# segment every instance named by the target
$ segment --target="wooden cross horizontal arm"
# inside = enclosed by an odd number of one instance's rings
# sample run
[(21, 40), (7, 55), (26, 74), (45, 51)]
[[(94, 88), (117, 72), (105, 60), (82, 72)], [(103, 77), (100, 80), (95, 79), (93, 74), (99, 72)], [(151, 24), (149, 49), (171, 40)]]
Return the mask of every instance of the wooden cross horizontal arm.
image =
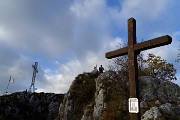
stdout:
[(125, 48), (122, 48), (112, 51), (106, 53), (105, 56), (105, 57), (109, 59), (114, 58), (120, 56), (129, 54), (128, 53), (128, 47), (123, 47)]
[[(164, 35), (166, 36), (163, 36), (156, 38), (150, 40), (135, 44), (134, 46), (134, 50), (136, 51), (140, 51), (147, 50), (152, 48), (159, 47), (165, 45), (171, 44), (172, 40), (172, 38), (168, 35)], [(106, 53), (105, 56), (105, 57), (109, 59), (120, 56), (125, 55), (129, 54), (128, 53), (128, 47), (123, 47), (125, 48), (122, 48), (112, 51)]]
[(158, 47), (166, 45), (171, 44), (172, 40), (172, 38), (168, 35), (164, 35), (166, 36), (163, 36), (156, 38), (146, 41), (139, 43), (134, 45), (134, 49), (136, 52), (136, 50), (140, 51), (147, 50), (149, 49)]

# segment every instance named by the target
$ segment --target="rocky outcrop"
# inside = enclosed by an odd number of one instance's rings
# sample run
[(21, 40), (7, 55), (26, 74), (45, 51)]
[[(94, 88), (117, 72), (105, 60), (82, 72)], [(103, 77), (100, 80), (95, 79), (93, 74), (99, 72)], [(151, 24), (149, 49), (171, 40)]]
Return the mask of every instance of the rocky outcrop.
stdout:
[(81, 119), (82, 120), (94, 120), (93, 117), (94, 106), (95, 105), (91, 104), (89, 105), (84, 109), (84, 113)]
[(180, 106), (176, 106), (169, 103), (167, 103), (162, 105), (158, 107), (155, 107), (157, 106), (151, 108), (151, 109), (145, 112), (145, 113), (141, 118), (141, 120), (179, 120), (180, 118)]
[[(59, 120), (105, 120), (109, 119), (113, 120), (118, 119), (126, 120), (129, 119), (128, 104), (128, 97), (129, 99), (128, 90), (128, 83), (120, 78), (117, 78), (116, 73), (111, 71), (100, 74), (98, 72), (86, 73), (78, 75), (72, 84), (68, 92), (64, 97), (64, 99), (60, 106), (59, 113)], [(146, 76), (139, 78), (140, 104), (140, 109), (142, 117), (142, 120), (147, 120), (151, 119), (158, 120), (164, 120), (168, 117), (162, 117), (170, 114), (171, 118), (174, 116), (178, 116), (179, 112), (180, 98), (180, 87), (172, 82), (160, 80)], [(174, 114), (171, 110), (176, 111)], [(170, 109), (169, 113), (166, 112)]]
[(180, 103), (179, 98), (180, 100), (180, 87), (176, 84), (169, 81), (165, 81), (156, 79), (148, 76), (144, 76), (139, 78), (140, 84), (139, 86), (140, 90), (140, 94), (142, 101), (146, 101), (147, 102), (151, 101), (155, 100), (154, 101), (158, 100), (160, 104), (161, 103), (169, 103), (167, 102), (178, 104)]
[(39, 119), (46, 120), (54, 120), (57, 116), (59, 108), (60, 102), (62, 102), (64, 94), (44, 93), (28, 93), (25, 91), (23, 92), (14, 93), (9, 95), (0, 96), (0, 120), (41, 120)]
[(104, 101), (105, 99), (105, 87), (103, 83), (103, 81), (104, 79), (100, 77), (104, 77), (104, 75), (102, 74), (95, 80), (96, 82), (96, 86), (95, 99), (95, 103), (93, 111), (93, 116), (94, 120), (99, 120), (101, 115), (102, 115), (104, 108), (106, 104)]
[[(141, 110), (141, 114), (145, 114), (142, 116), (142, 120), (152, 120), (150, 119), (157, 120), (162, 120), (171, 119), (173, 120), (178, 118), (179, 120), (178, 116), (180, 113), (178, 105), (179, 107), (180, 105), (180, 87), (176, 84), (169, 81), (165, 81), (161, 80), (146, 76), (144, 76), (139, 78), (140, 83), (139, 85), (140, 91), (140, 95), (141, 101), (140, 106)], [(176, 110), (176, 112), (174, 112), (171, 110)], [(168, 111), (165, 110), (169, 110), (169, 114)]]
[[(68, 92), (65, 96), (63, 101), (60, 106), (59, 112), (59, 116), (60, 120), (96, 120), (103, 119), (104, 114), (107, 117), (105, 113), (111, 114), (111, 111), (116, 111), (112, 109), (107, 109), (108, 104), (107, 105), (106, 101), (109, 102), (111, 99), (108, 100), (107, 98), (112, 97), (110, 98), (115, 99), (114, 97), (108, 96), (110, 95), (112, 91), (111, 90), (112, 86), (111, 83), (115, 84), (114, 83), (112, 80), (110, 72), (106, 72), (101, 74), (99, 74), (97, 70), (97, 72), (94, 71), (90, 73), (79, 74), (73, 82)], [(108, 115), (110, 119), (111, 116), (112, 115)]]
[[(59, 116), (60, 120), (80, 120), (81, 118), (85, 120), (92, 119), (91, 116), (92, 114), (91, 107), (94, 106), (94, 94), (96, 90), (95, 78), (96, 79), (98, 75), (98, 73), (97, 72), (94, 72), (90, 73), (84, 73), (77, 76), (70, 87), (69, 91), (65, 94), (63, 102), (60, 105), (59, 112)], [(82, 114), (85, 113), (84, 115)], [(91, 117), (88, 117), (89, 116)]]

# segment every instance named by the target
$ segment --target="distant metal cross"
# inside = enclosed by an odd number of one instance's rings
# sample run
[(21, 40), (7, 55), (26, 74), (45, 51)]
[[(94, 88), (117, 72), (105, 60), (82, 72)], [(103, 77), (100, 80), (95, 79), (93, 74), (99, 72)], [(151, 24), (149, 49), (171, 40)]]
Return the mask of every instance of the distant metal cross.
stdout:
[[(161, 46), (170, 44), (172, 42), (172, 38), (168, 35), (163, 36), (146, 41), (140, 43), (136, 43), (136, 21), (134, 18), (130, 18), (129, 20), (128, 18), (128, 45), (129, 46), (122, 48), (109, 52), (108, 51), (105, 55), (105, 57), (109, 59), (128, 54), (128, 66), (129, 84), (130, 98), (139, 98), (138, 87), (138, 69), (137, 56), (140, 52), (141, 51), (154, 48), (156, 47), (160, 47)], [(140, 119), (140, 113), (136, 114), (137, 113), (132, 113), (130, 114), (131, 120), (136, 120)]]
[[(36, 73), (38, 73), (37, 66), (38, 66), (38, 62), (35, 62), (35, 65), (32, 65), (33, 71), (32, 81), (29, 89), (29, 92), (35, 92), (36, 88), (35, 87), (35, 83)], [(33, 91), (31, 91), (31, 87), (33, 87)]]

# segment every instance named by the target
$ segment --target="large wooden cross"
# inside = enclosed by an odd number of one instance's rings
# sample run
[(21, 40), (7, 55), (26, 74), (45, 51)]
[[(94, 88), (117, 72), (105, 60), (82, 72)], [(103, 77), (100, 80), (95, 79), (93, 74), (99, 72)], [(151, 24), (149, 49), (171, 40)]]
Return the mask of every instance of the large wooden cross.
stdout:
[[(129, 20), (128, 18), (128, 46), (123, 48), (118, 49), (113, 51), (107, 52), (105, 55), (105, 57), (109, 59), (128, 54), (128, 66), (129, 84), (130, 98), (137, 98), (139, 97), (138, 88), (138, 69), (137, 56), (140, 52), (141, 51), (157, 47), (170, 44), (172, 42), (172, 38), (168, 35), (163, 36), (146, 41), (140, 43), (136, 43), (136, 21), (134, 18), (130, 18)], [(139, 112), (138, 114), (130, 113), (131, 120), (138, 120), (140, 116)]]

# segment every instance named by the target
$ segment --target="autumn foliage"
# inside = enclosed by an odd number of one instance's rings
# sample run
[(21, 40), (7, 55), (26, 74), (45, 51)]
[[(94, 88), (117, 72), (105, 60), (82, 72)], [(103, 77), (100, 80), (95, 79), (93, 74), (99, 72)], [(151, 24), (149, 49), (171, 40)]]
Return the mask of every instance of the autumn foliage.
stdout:
[(153, 54), (148, 54), (147, 57), (147, 59), (143, 59), (142, 62), (143, 65), (142, 65), (141, 69), (142, 75), (152, 76), (152, 77), (162, 80), (176, 80), (176, 75), (175, 77), (176, 71), (176, 70), (173, 65), (174, 64), (169, 63), (165, 60), (160, 57), (161, 56), (156, 56)]

